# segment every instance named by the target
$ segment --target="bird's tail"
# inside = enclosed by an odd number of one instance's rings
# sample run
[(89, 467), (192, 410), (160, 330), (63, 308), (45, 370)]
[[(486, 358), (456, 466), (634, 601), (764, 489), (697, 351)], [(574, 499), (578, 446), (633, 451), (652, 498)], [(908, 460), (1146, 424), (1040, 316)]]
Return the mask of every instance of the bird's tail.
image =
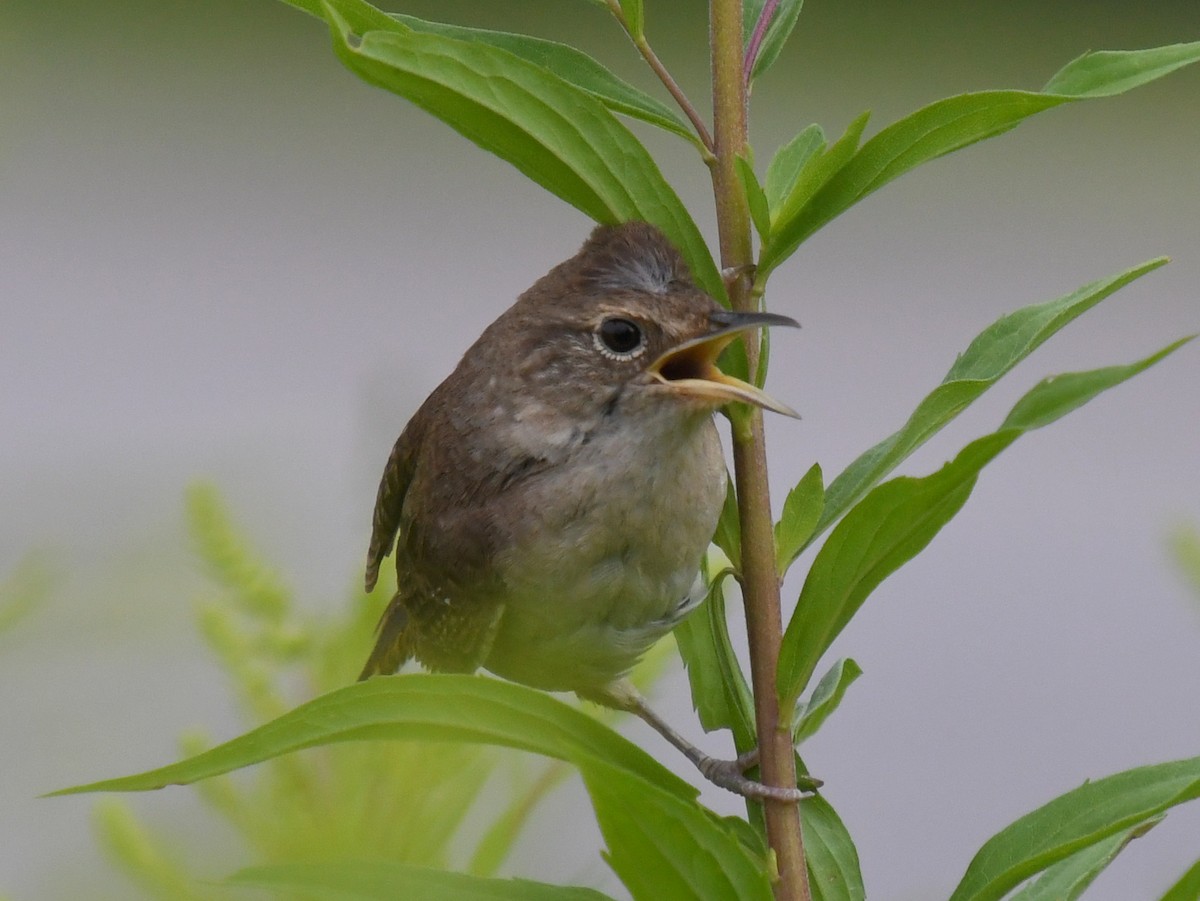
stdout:
[(409, 615), (401, 592), (397, 592), (388, 605), (381, 617), (376, 630), (376, 642), (359, 677), (360, 682), (374, 675), (385, 675), (395, 673), (413, 654), (411, 643), (407, 635), (409, 623)]

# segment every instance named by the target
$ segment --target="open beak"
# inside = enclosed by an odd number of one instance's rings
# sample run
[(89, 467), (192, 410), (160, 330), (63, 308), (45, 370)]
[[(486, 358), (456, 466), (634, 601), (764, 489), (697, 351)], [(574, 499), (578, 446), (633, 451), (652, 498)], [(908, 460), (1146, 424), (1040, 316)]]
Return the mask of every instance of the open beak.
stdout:
[(649, 371), (660, 382), (679, 392), (711, 401), (717, 406), (736, 401), (750, 404), (799, 419), (799, 414), (758, 387), (723, 373), (715, 364), (721, 352), (741, 333), (750, 329), (771, 326), (800, 327), (792, 318), (773, 313), (720, 311), (711, 315), (710, 319), (713, 329), (709, 334), (683, 343), (664, 354), (651, 364)]

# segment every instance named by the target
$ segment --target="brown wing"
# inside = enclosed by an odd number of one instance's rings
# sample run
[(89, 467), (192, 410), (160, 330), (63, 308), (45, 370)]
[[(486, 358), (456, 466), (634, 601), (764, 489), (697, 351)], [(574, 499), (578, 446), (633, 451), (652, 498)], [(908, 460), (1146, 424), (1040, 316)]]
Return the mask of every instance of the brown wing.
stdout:
[(404, 430), (396, 442), (385, 467), (378, 490), (373, 514), (372, 533), (368, 551), (365, 578), (365, 588), (368, 593), (375, 587), (381, 563), (393, 550), (400, 524), (404, 501), (413, 477), (421, 441), (418, 419), (414, 418)]
[(505, 495), (552, 464), (541, 457), (514, 456), (509, 449), (487, 444), (497, 439), (492, 429), (495, 403), (482, 400), (469, 381), (475, 370), (460, 367), (428, 399), (394, 445), (378, 489), (365, 580), (368, 592), (374, 586), (383, 560), (394, 550), (398, 557), (398, 591), (380, 619), (376, 643), (360, 677), (393, 672), (412, 656), (434, 671), (472, 672), (484, 663), (503, 612), (503, 594), (491, 565), (497, 552), (507, 547), (510, 537), (505, 514)]
[(409, 618), (405, 606), (406, 600), (403, 594), (398, 592), (393, 598), (381, 617), (377, 627), (376, 642), (358, 678), (360, 682), (376, 674), (387, 675), (395, 672), (413, 655), (413, 650), (406, 634)]

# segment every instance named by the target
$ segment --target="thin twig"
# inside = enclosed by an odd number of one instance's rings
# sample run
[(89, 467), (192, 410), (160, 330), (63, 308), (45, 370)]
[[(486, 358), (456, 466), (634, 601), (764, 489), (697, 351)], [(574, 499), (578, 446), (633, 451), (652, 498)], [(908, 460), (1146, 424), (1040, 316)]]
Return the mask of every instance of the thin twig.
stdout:
[(703, 119), (654, 52), (645, 38), (634, 42), (643, 57), (691, 122), (706, 151), (711, 155), (714, 150), (713, 139)]
[(748, 87), (752, 78), (753, 70), (758, 58), (764, 38), (777, 10), (780, 0), (767, 0), (754, 27), (743, 61), (743, 82)]
[(708, 127), (699, 113), (649, 44), (645, 36), (635, 37), (630, 29), (619, 4), (619, 0), (607, 0), (607, 4), (614, 16), (631, 39), (640, 54), (690, 121), (706, 152), (705, 162), (711, 165), (714, 152), (714, 142)]

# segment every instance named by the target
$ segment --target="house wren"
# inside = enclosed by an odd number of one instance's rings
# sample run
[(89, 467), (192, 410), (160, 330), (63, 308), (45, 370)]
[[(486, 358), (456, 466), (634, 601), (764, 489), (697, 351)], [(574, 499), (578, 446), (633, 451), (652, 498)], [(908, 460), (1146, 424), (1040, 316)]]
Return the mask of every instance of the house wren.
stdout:
[(639, 714), (681, 749), (715, 782), (742, 794), (791, 798), (793, 793), (750, 782), (732, 763), (710, 759), (660, 721), (625, 677), (644, 652), (683, 619), (704, 597), (697, 575), (725, 498), (727, 475), (713, 412), (729, 402), (749, 403), (790, 415), (794, 412), (754, 386), (724, 374), (715, 365), (721, 350), (748, 328), (797, 323), (777, 314), (727, 311), (695, 285), (680, 254), (653, 225), (632, 223), (598, 227), (575, 256), (552, 269), (491, 324), (413, 416), (394, 446), (378, 489), (365, 581), (370, 592), (383, 560), (395, 546), (399, 588), (379, 623), (378, 639), (360, 678), (395, 672), (410, 657), (434, 671), (473, 672), (479, 668), (538, 689), (567, 692)]

